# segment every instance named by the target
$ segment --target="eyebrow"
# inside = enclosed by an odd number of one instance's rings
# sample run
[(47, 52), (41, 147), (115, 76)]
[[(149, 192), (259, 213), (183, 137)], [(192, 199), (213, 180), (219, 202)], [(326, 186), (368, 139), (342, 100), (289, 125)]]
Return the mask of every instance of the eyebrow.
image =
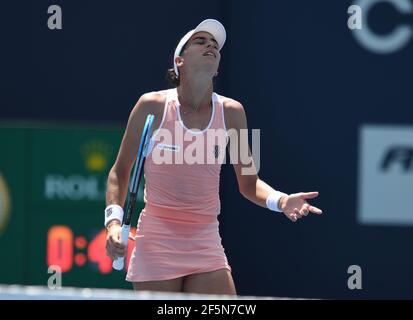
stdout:
[[(207, 38), (203, 36), (199, 36), (195, 38), (192, 40), (203, 39), (201, 40), (206, 40)], [(210, 40), (212, 40), (215, 44), (216, 42), (217, 47), (218, 46), (218, 42), (213, 38), (210, 38)]]

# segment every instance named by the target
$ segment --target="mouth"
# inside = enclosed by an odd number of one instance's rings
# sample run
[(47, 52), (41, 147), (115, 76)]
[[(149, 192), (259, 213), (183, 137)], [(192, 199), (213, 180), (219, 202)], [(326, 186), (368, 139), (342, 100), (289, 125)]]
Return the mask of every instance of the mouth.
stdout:
[(216, 54), (212, 51), (207, 51), (202, 55), (205, 56), (211, 56), (215, 58), (216, 58)]

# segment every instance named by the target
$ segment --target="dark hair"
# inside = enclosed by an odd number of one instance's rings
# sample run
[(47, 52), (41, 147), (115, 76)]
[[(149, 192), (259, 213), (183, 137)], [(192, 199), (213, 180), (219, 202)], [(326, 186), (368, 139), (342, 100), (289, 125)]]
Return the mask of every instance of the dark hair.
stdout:
[(177, 87), (180, 85), (180, 81), (179, 76), (176, 75), (174, 69), (175, 68), (170, 68), (172, 69), (168, 69), (166, 73), (166, 79), (169, 85), (173, 87)]
[[(174, 68), (172, 68), (167, 70), (165, 78), (169, 85), (173, 87), (177, 87), (180, 85), (180, 81), (179, 77), (180, 76), (175, 74)], [(185, 44), (182, 48), (180, 54), (186, 49), (187, 43), (185, 43)], [(179, 44), (178, 42), (177, 46)], [(175, 49), (174, 50), (175, 52)]]

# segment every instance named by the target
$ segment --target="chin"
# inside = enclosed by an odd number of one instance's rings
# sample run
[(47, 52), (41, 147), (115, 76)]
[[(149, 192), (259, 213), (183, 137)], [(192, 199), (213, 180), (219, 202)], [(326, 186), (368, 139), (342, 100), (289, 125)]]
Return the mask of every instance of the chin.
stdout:
[(206, 68), (204, 70), (205, 73), (210, 74), (213, 78), (214, 76), (218, 71), (218, 68), (214, 65), (215, 66), (206, 66)]

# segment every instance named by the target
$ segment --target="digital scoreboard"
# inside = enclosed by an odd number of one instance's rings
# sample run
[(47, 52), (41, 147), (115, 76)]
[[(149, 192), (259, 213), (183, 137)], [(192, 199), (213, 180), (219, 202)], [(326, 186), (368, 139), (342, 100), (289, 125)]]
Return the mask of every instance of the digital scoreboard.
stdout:
[[(62, 286), (118, 288), (132, 288), (125, 280), (125, 271), (113, 271), (111, 261), (105, 254), (106, 231), (103, 226), (107, 175), (116, 158), (123, 134), (123, 128), (79, 127), (51, 127), (2, 125), (0, 129), (0, 150), (6, 151), (0, 159), (0, 249), (4, 257), (8, 257), (0, 266), (0, 283), (11, 283), (33, 285), (46, 285), (49, 277), (48, 266), (58, 265), (62, 271)], [(134, 225), (143, 206), (142, 200), (143, 188), (138, 193), (138, 202), (133, 221)], [(129, 240), (127, 262), (134, 244), (133, 240)]]

